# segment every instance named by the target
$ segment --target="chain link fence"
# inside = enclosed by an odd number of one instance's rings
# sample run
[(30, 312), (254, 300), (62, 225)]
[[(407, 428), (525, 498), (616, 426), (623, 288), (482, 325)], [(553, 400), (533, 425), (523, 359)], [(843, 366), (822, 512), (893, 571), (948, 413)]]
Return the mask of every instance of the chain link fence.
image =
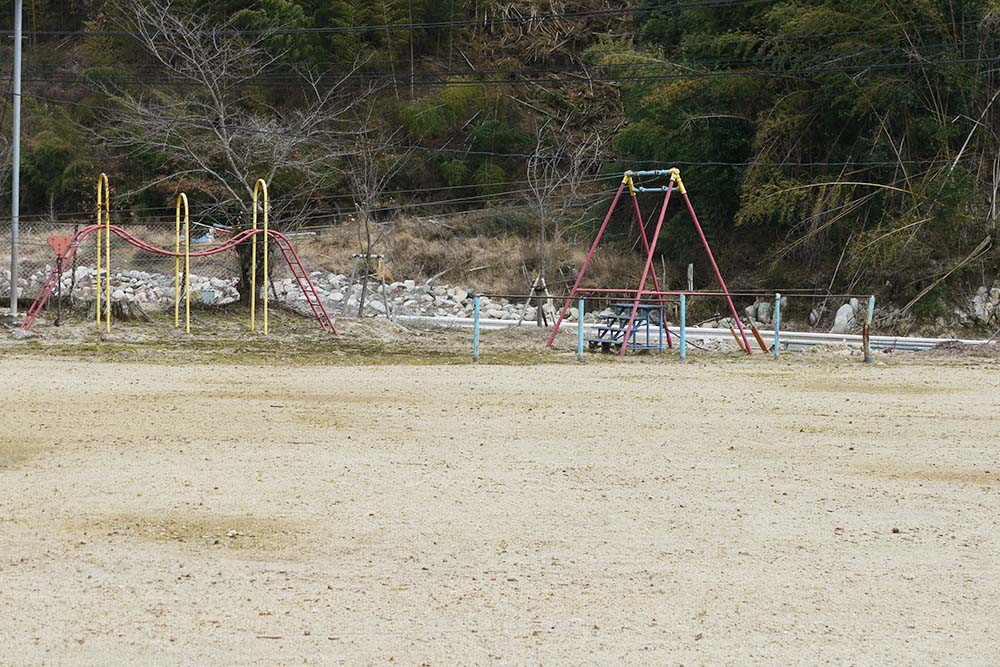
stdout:
[[(172, 309), (174, 298), (175, 263), (183, 273), (185, 261), (138, 248), (112, 233), (110, 256), (112, 301), (138, 304), (144, 311)], [(19, 301), (26, 305), (35, 299), (56, 266), (56, 254), (49, 242), (50, 237), (59, 236), (71, 238), (90, 223), (65, 223), (54, 221), (26, 220), (19, 224)], [(224, 305), (238, 300), (239, 262), (236, 251), (190, 258), (190, 282), (192, 301), (207, 304)], [(62, 296), (66, 306), (86, 307), (95, 300), (95, 285), (97, 264), (97, 234), (91, 233), (80, 241), (77, 250), (62, 269), (62, 279), (52, 292), (53, 299)], [(127, 225), (128, 232), (147, 244), (167, 250), (175, 248), (175, 232), (172, 224)], [(9, 220), (0, 223), (0, 296), (6, 303), (10, 294), (11, 225)], [(226, 240), (228, 233), (201, 227), (192, 229), (191, 253), (218, 245)], [(272, 279), (280, 280), (289, 275), (279, 255), (272, 254)], [(104, 249), (100, 261), (104, 265)]]
[[(183, 301), (184, 257), (178, 259), (139, 248), (112, 233), (110, 253), (111, 298), (117, 312), (136, 311), (146, 313), (172, 310), (175, 296), (175, 265), (181, 272), (180, 297)], [(36, 299), (56, 266), (56, 252), (49, 242), (50, 237), (59, 236), (70, 238), (94, 222), (29, 219), (21, 219), (19, 227), (19, 265), (18, 296), (22, 312)], [(201, 306), (222, 306), (239, 301), (240, 260), (235, 249), (212, 255), (190, 257), (190, 286), (192, 303)], [(80, 241), (76, 251), (62, 268), (61, 278), (52, 290), (47, 308), (88, 309), (94, 304), (97, 267), (97, 233), (91, 233)], [(298, 247), (301, 264), (313, 281), (328, 311), (333, 315), (357, 314), (357, 293), (361, 285), (350, 286), (348, 276), (330, 271), (330, 260), (304, 243), (314, 235), (293, 235), (289, 240)], [(272, 243), (268, 267), (270, 299), (305, 315), (313, 314), (281, 251)], [(122, 224), (112, 218), (113, 222), (141, 241), (152, 246), (173, 251), (176, 242), (174, 223)], [(7, 219), (0, 222), (0, 308), (8, 305), (11, 288), (10, 276), (11, 222)], [(192, 224), (190, 252), (196, 253), (226, 243), (230, 231)], [(367, 316), (385, 315), (387, 308), (374, 296), (379, 287), (373, 283), (365, 310)], [(183, 231), (179, 247), (184, 251)], [(105, 263), (103, 248), (100, 263)]]

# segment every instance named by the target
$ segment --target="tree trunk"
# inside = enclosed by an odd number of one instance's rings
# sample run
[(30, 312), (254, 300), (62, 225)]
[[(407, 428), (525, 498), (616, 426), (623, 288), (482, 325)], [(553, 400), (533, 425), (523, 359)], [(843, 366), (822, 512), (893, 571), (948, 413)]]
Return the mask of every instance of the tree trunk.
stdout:
[[(251, 239), (237, 245), (235, 249), (239, 265), (239, 279), (237, 287), (239, 295), (239, 301), (244, 307), (249, 308), (250, 301), (253, 253)], [(261, 297), (261, 290), (264, 280), (264, 254), (267, 250), (268, 244), (258, 238), (257, 252), (256, 279), (258, 290), (258, 301)]]
[(362, 289), (359, 297), (358, 314), (359, 318), (363, 317), (363, 311), (366, 299), (371, 265), (370, 263), (372, 251), (372, 243), (370, 223), (370, 217), (366, 214), (364, 218), (364, 225), (366, 240), (363, 262)]

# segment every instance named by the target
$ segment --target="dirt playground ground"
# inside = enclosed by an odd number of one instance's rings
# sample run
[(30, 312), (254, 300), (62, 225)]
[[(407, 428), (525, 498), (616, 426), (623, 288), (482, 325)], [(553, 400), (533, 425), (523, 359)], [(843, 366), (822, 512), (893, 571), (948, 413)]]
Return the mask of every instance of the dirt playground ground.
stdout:
[(996, 665), (1000, 651), (1000, 364), (997, 360), (898, 355), (869, 366), (838, 355), (735, 356), (574, 362), (561, 358), (473, 365), (459, 359), (305, 358), (227, 356), (203, 351), (186, 357), (120, 346), (114, 352), (7, 344), (0, 349), (0, 665)]

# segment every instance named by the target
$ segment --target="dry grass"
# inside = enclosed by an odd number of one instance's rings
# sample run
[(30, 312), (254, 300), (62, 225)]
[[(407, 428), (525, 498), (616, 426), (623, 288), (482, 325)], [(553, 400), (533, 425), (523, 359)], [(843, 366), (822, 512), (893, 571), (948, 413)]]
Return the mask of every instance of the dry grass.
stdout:
[[(523, 266), (533, 275), (540, 263), (537, 239), (512, 233), (485, 235), (477, 233), (472, 222), (440, 223), (421, 221), (402, 221), (387, 230), (383, 241), (375, 252), (386, 254), (386, 266), (396, 280), (411, 279), (423, 281), (440, 274), (442, 281), (472, 288), (485, 293), (526, 293)], [(352, 255), (362, 250), (357, 226), (345, 226), (326, 230), (318, 237), (297, 239), (300, 252), (326, 270), (349, 275), (353, 264)], [(625, 254), (610, 245), (604, 245), (596, 255), (588, 272), (588, 284), (629, 286), (641, 270), (641, 258), (634, 254)], [(589, 247), (589, 239), (571, 239), (560, 244), (558, 269), (549, 272), (549, 286), (553, 293), (564, 293), (575, 276), (575, 269), (583, 264)]]
[[(385, 266), (394, 279), (424, 281), (439, 275), (442, 282), (470, 287), (484, 293), (522, 294), (527, 291), (523, 267), (533, 276), (541, 263), (536, 231), (531, 220), (521, 214), (495, 210), (487, 216), (470, 214), (467, 219), (444, 222), (410, 219), (387, 224), (374, 252), (386, 255)], [(323, 229), (315, 235), (294, 236), (292, 240), (308, 269), (350, 275), (354, 262), (353, 255), (362, 251), (363, 247), (357, 223)], [(633, 286), (642, 267), (641, 255), (605, 242), (596, 255), (588, 272), (587, 284), (606, 286)], [(549, 270), (549, 286), (552, 293), (565, 293), (585, 259), (591, 240), (590, 231), (579, 230), (560, 243), (557, 267)], [(54, 254), (46, 239), (53, 234), (73, 235), (74, 228), (38, 223), (22, 229), (21, 260), (25, 271), (34, 272), (54, 264)], [(111, 267), (174, 275), (174, 259), (139, 250), (114, 236), (111, 253)], [(208, 276), (237, 277), (238, 263), (234, 253), (227, 253), (219, 256), (192, 259), (192, 274)], [(173, 225), (126, 225), (127, 231), (146, 242), (165, 249), (173, 249), (175, 241)], [(95, 235), (90, 235), (81, 246), (75, 260), (78, 265), (94, 265)], [(285, 275), (284, 261), (275, 261), (276, 277)], [(201, 235), (193, 231), (192, 238)]]

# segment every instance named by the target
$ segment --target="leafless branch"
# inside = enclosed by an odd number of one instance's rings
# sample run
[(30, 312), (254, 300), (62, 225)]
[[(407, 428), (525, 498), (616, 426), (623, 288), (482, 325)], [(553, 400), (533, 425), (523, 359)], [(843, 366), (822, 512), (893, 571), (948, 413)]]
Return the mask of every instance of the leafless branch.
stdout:
[(369, 95), (346, 92), (346, 82), (364, 64), (361, 60), (334, 78), (307, 71), (301, 72), (301, 101), (279, 108), (248, 96), (249, 84), (270, 70), (283, 55), (269, 48), (277, 26), (247, 35), (213, 23), (211, 18), (185, 12), (174, 1), (122, 0), (116, 4), (116, 17), (122, 28), (135, 34), (148, 59), (166, 71), (166, 81), (151, 91), (118, 86), (110, 82), (97, 83), (110, 104), (99, 138), (105, 147), (124, 155), (161, 165), (132, 195), (173, 182), (170, 192), (182, 184), (197, 200), (200, 213), (230, 220), (235, 227), (249, 224), (253, 187), (258, 178), (282, 183), (271, 191), (271, 220), (274, 227), (294, 228), (319, 203), (318, 193), (340, 169), (342, 159), (353, 151), (353, 138), (361, 135), (354, 110)]

